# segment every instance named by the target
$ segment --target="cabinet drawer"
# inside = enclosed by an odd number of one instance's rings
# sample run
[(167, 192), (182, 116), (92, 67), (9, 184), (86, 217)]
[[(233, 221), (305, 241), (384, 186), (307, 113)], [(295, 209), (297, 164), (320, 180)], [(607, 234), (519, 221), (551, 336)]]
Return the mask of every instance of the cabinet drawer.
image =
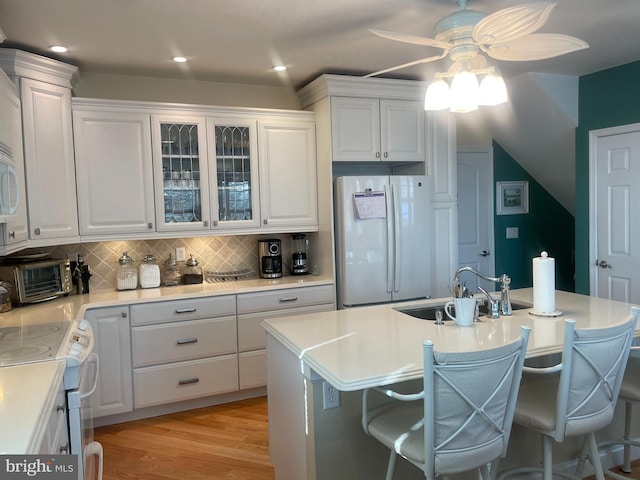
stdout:
[(267, 376), (266, 361), (266, 350), (257, 350), (257, 351), (241, 353), (239, 356), (239, 383), (240, 389), (247, 389), (266, 385)]
[(197, 319), (235, 315), (236, 312), (234, 295), (198, 298), (181, 300), (157, 302), (131, 306), (131, 325), (145, 325), (157, 323), (163, 323)]
[(238, 363), (237, 354), (225, 356), (136, 369), (134, 369), (134, 386), (135, 408), (139, 408), (157, 405), (238, 390)]
[(132, 340), (133, 362), (134, 367), (201, 358), (209, 356), (235, 353), (237, 349), (236, 317), (232, 316), (219, 318), (187, 321), (183, 322), (137, 327), (132, 327)]
[(333, 285), (323, 285), (310, 287), (295, 288), (239, 295), (237, 299), (238, 309), (238, 314), (250, 313), (312, 305), (331, 303), (335, 303), (335, 294)]
[(295, 315), (301, 315), (334, 310), (333, 304), (324, 304), (322, 305), (314, 305), (306, 307), (292, 308), (284, 310), (277, 310), (264, 313), (255, 313), (238, 315), (238, 348), (240, 352), (261, 349), (265, 349), (265, 331), (261, 324), (262, 320)]

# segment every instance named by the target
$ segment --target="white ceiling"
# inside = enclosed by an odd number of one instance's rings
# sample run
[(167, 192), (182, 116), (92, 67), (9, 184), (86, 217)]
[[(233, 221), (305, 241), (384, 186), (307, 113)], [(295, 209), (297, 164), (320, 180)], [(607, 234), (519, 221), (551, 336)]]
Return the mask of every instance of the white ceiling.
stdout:
[[(436, 49), (394, 42), (374, 36), (366, 29), (375, 28), (431, 37), (435, 22), (458, 9), (454, 0), (145, 0), (0, 0), (0, 27), (6, 35), (5, 45), (44, 54), (79, 66), (83, 72), (116, 73), (268, 85), (286, 85), (297, 89), (322, 73), (364, 74), (438, 53)], [(539, 31), (573, 35), (590, 43), (589, 49), (553, 59), (534, 62), (494, 62), (506, 78), (529, 71), (579, 76), (640, 59), (638, 28), (640, 24), (640, 0), (560, 0), (549, 22)], [(447, 69), (450, 61), (444, 60), (402, 70), (388, 76), (428, 80), (435, 71)], [(516, 0), (469, 0), (468, 8), (488, 13), (525, 2)], [(70, 46), (69, 54), (54, 56), (45, 51), (52, 43)], [(181, 54), (191, 60), (185, 65), (174, 64), (169, 58)], [(280, 62), (290, 68), (283, 74), (273, 73), (271, 66)]]

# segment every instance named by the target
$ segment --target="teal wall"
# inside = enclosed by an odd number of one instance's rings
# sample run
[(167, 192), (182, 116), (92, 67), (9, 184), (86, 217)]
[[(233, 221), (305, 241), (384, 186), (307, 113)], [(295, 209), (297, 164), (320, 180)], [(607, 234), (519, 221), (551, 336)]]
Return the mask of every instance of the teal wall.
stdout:
[(640, 96), (638, 89), (640, 82), (640, 61), (580, 77), (579, 82), (579, 126), (576, 130), (576, 213), (575, 224), (576, 292), (589, 294), (589, 265), (591, 260), (589, 256), (589, 131), (591, 130), (640, 122)]
[[(539, 184), (495, 141), (493, 145), (494, 159), (494, 178), (496, 182), (505, 181), (529, 181), (529, 214), (507, 215), (495, 216), (494, 228), (495, 238), (495, 275), (506, 273), (512, 278), (512, 288), (532, 287), (532, 259), (545, 250), (556, 260), (556, 289), (574, 292), (574, 266), (573, 259), (574, 237), (574, 217), (563, 207)], [(506, 239), (506, 227), (519, 227), (519, 239)]]

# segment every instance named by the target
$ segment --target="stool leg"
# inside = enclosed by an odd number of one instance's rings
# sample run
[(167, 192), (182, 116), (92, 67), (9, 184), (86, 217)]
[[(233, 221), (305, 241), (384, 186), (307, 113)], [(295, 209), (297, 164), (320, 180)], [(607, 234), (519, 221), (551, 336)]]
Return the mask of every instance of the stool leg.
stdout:
[[(625, 419), (624, 436), (624, 440), (627, 441), (631, 438), (631, 431), (632, 409), (632, 403), (627, 401), (625, 404)], [(630, 464), (631, 462), (631, 446), (627, 442), (624, 446), (624, 449), (622, 471), (626, 473), (631, 473), (631, 468)]]
[(397, 457), (397, 453), (393, 450), (391, 450), (389, 460), (387, 472), (386, 476), (386, 480), (392, 480), (393, 478), (396, 463)]
[(597, 480), (605, 480), (605, 479), (601, 462), (594, 432), (587, 434), (586, 440), (589, 446), (589, 457), (594, 470), (595, 475)]
[(553, 476), (553, 468), (552, 449), (553, 445), (552, 442), (552, 438), (542, 434), (542, 442), (543, 464), (543, 480), (552, 480)]

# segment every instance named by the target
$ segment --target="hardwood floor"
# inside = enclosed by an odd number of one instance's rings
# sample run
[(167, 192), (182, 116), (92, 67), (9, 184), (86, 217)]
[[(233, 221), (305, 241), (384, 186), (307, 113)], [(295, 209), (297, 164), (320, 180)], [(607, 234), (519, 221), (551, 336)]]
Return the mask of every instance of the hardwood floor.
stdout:
[[(268, 440), (267, 405), (266, 396), (242, 401), (126, 423), (96, 428), (94, 437), (104, 446), (104, 471), (103, 480), (219, 480), (274, 480), (274, 471), (269, 461)], [(640, 480), (640, 460), (633, 462), (633, 471), (628, 477), (633, 480)], [(595, 480), (594, 476), (584, 480)]]
[(267, 404), (266, 396), (242, 401), (110, 426), (95, 428), (95, 439), (104, 445), (104, 480), (164, 480), (175, 479), (274, 480), (274, 470), (269, 462), (268, 441)]

